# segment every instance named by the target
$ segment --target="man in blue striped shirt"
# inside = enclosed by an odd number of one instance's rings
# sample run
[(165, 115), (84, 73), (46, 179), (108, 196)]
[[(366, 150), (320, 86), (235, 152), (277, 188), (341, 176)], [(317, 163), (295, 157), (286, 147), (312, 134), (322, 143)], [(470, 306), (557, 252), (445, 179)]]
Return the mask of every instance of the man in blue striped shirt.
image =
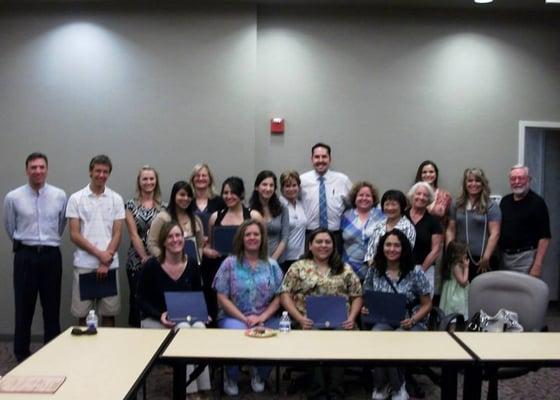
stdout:
[(31, 327), (38, 294), (43, 308), (44, 332), (44, 343), (60, 334), (59, 312), (60, 308), (62, 265), (61, 256), (59, 248), (62, 234), (66, 223), (65, 212), (67, 198), (64, 191), (46, 183), (48, 168), (48, 159), (43, 153), (31, 153), (26, 160), (26, 171), (28, 183), (9, 192), (4, 199), (4, 223), (7, 234), (13, 242), (14, 260), (15, 329), (14, 338), (14, 353), (19, 362), (30, 356), (30, 348)]

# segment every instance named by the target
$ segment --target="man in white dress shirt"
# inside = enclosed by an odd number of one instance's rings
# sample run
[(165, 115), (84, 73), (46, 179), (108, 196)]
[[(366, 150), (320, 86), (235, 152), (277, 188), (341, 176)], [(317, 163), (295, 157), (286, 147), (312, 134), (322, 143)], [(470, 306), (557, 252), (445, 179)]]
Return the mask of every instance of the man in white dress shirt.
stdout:
[[(85, 319), (90, 309), (95, 306), (91, 300), (81, 300), (80, 296), (79, 279), (80, 274), (96, 271), (98, 279), (106, 279), (109, 270), (118, 268), (119, 264), (117, 251), (120, 243), (122, 227), (125, 216), (124, 202), (121, 196), (107, 187), (106, 183), (112, 171), (112, 162), (106, 155), (99, 155), (92, 158), (89, 166), (90, 176), (90, 182), (86, 187), (70, 196), (65, 216), (69, 219), (70, 238), (77, 248), (74, 254), (74, 270), (71, 311), (74, 316), (78, 318), (81, 325), (85, 324)], [(102, 317), (101, 326), (115, 326), (115, 315), (120, 311), (120, 299), (118, 291), (118, 277), (117, 280), (117, 295), (98, 299), (98, 312)]]
[(44, 343), (48, 342), (60, 333), (60, 323), (59, 318), (60, 310), (62, 263), (59, 247), (66, 220), (64, 216), (67, 198), (64, 191), (46, 183), (48, 168), (48, 159), (44, 154), (36, 152), (29, 155), (26, 160), (26, 172), (28, 183), (9, 192), (4, 199), (4, 221), (6, 232), (13, 243), (14, 259), (15, 328), (14, 339), (14, 352), (17, 360), (22, 361), (30, 355), (30, 348), (31, 327), (38, 295), (39, 295), (43, 311), (44, 333)]
[(318, 228), (325, 228), (333, 232), (335, 236), (337, 248), (340, 252), (342, 249), (342, 240), (340, 230), (340, 220), (346, 206), (345, 201), (352, 184), (350, 180), (345, 174), (330, 170), (331, 158), (331, 150), (330, 146), (324, 143), (317, 143), (312, 147), (311, 156), (311, 161), (314, 169), (301, 175), (301, 193), (303, 206), (307, 217), (307, 228), (308, 232), (312, 231)]

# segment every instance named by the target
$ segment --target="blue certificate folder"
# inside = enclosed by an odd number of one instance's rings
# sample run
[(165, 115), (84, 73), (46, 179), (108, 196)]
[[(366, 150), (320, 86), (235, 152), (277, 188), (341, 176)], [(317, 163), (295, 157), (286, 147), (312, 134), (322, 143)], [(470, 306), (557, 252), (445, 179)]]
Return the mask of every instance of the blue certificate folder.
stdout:
[(306, 299), (306, 305), (307, 317), (312, 320), (314, 324), (313, 326), (320, 329), (327, 328), (335, 329), (341, 327), (342, 323), (347, 319), (347, 299), (341, 296), (308, 296)]
[(164, 292), (164, 293), (168, 315), (168, 319), (175, 322), (187, 321), (188, 322), (194, 322), (198, 321), (205, 322), (208, 320), (208, 313), (206, 304), (203, 293), (202, 291), (193, 291), (191, 292)]
[(401, 321), (406, 318), (406, 309), (407, 299), (405, 295), (397, 293), (387, 293), (383, 292), (366, 290), (363, 295), (365, 305), (369, 312), (369, 315), (363, 315), (362, 320), (369, 323), (386, 323), (392, 326), (398, 327)]
[(80, 297), (81, 301), (88, 300), (109, 297), (117, 295), (116, 269), (109, 269), (106, 279), (98, 280), (96, 271), (79, 275), (79, 283)]
[(213, 228), (212, 242), (213, 241), (212, 245), (214, 249), (223, 255), (228, 255), (233, 253), (233, 240), (236, 232), (239, 226), (217, 226)]
[(193, 262), (196, 265), (200, 265), (201, 261), (200, 258), (200, 254), (198, 250), (198, 248), (195, 237), (190, 237), (185, 239), (184, 250), (185, 253), (188, 259), (189, 263)]

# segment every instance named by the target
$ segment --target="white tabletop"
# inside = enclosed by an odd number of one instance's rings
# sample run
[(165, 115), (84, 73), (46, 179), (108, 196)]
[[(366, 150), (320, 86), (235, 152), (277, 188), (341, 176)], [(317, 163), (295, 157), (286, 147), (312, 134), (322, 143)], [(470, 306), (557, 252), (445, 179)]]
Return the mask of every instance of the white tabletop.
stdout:
[(512, 333), (472, 332), (458, 332), (454, 334), (483, 361), (556, 361), (560, 362), (560, 333), (556, 332), (534, 332)]
[(252, 338), (245, 336), (243, 330), (209, 329), (204, 330), (188, 329), (181, 329), (163, 353), (163, 357), (190, 359), (219, 360), (270, 360), (303, 362), (308, 361), (393, 361), (405, 361), (463, 362), (472, 360), (471, 356), (446, 332), (383, 332), (361, 331), (296, 331), (267, 338)]
[(6, 375), (65, 375), (66, 380), (55, 394), (22, 394), (0, 393), (0, 399), (7, 398), (18, 400), (30, 399), (37, 400), (49, 399), (88, 400), (124, 399), (153, 359), (169, 334), (169, 330), (150, 329), (100, 328), (97, 335), (72, 336), (70, 327)]

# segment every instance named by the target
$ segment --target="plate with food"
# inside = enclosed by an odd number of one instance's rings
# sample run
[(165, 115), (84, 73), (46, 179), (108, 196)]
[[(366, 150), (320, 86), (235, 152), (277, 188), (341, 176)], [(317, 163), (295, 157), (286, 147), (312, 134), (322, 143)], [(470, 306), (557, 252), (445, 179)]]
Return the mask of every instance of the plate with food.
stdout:
[(272, 329), (263, 327), (255, 327), (248, 329), (245, 331), (245, 335), (249, 337), (256, 338), (268, 338), (276, 335), (276, 331)]

